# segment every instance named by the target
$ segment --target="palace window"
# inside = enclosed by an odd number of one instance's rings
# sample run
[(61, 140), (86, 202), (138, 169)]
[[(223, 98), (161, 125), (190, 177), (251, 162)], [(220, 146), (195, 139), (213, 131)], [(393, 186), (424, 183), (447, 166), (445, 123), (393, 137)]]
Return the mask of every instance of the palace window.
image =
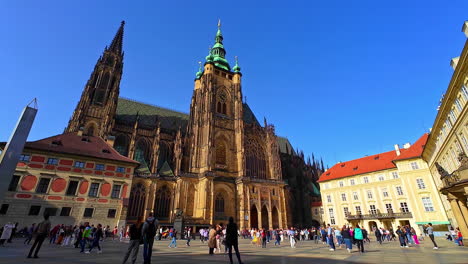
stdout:
[(329, 195), (327, 195), (327, 202), (330, 203), (332, 202), (331, 196)]
[(116, 214), (116, 209), (108, 209), (108, 213), (107, 217), (110, 218), (115, 218)]
[(16, 191), (20, 178), (21, 177), (17, 175), (13, 175), (13, 176), (10, 182), (8, 189), (8, 191)]
[(42, 206), (32, 205), (30, 208), (28, 215), (32, 215), (36, 216), (39, 215), (39, 214), (41, 207)]
[(58, 163), (58, 159), (56, 158), (48, 158), (47, 162), (46, 163), (50, 165), (57, 165)]
[(50, 178), (41, 178), (38, 185), (37, 185), (36, 189), (36, 193), (47, 193), (50, 181)]
[(462, 111), (462, 107), (459, 99), (458, 97), (455, 101), (455, 105), (459, 113), (463, 112)]
[(466, 86), (464, 84), (462, 87), (462, 94), (465, 100), (468, 100), (468, 91)]
[(425, 184), (422, 178), (417, 178), (419, 179), (416, 179), (417, 184), (419, 189), (423, 189), (427, 188), (425, 186)]
[(70, 216), (71, 211), (71, 207), (62, 207), (60, 214), (60, 216)]
[(433, 212), (434, 210), (433, 204), (430, 197), (422, 197), (423, 206), (424, 206), (426, 212)]
[(418, 163), (416, 162), (412, 162), (410, 163), (411, 165), (412, 170), (416, 170), (419, 169)]
[(344, 193), (341, 194), (342, 201), (346, 201), (346, 194)]
[(116, 172), (120, 173), (124, 173), (125, 171), (125, 167), (117, 167), (116, 170)]
[(143, 215), (144, 211), (144, 205), (146, 198), (146, 194), (144, 186), (140, 183), (138, 183), (132, 187), (129, 199), (129, 202), (128, 215), (134, 217)]
[(74, 166), (74, 167), (79, 168), (84, 168), (85, 166), (85, 162), (79, 161), (75, 161)]
[(50, 216), (56, 216), (57, 214), (58, 208), (50, 207), (44, 209), (44, 214), (48, 214)]
[(387, 213), (391, 214), (389, 213), (393, 213), (393, 211), (392, 204), (385, 204), (387, 212)]
[(398, 179), (399, 177), (398, 172), (394, 171), (393, 173), (392, 171), (392, 175), (393, 179)]
[(370, 205), (370, 214), (374, 215), (377, 214), (377, 210), (375, 206), (376, 205)]
[(356, 214), (357, 215), (361, 215), (362, 214), (361, 207), (359, 206), (355, 206)]
[(384, 175), (379, 175), (378, 178), (379, 181), (384, 181), (385, 179)]
[(340, 187), (343, 187), (344, 186), (344, 182), (342, 181), (340, 181), (339, 184)]
[(410, 211), (409, 210), (408, 206), (406, 202), (401, 202), (400, 205), (401, 211), (406, 213)]
[(171, 193), (167, 186), (163, 186), (157, 191), (156, 196), (155, 207), (154, 211), (156, 215), (161, 217), (162, 218), (168, 218), (170, 214), (171, 197)]
[(104, 164), (96, 164), (95, 169), (96, 170), (104, 170)]
[(353, 192), (353, 198), (354, 200), (358, 200), (358, 196), (357, 192)]
[(87, 218), (91, 218), (93, 216), (94, 208), (85, 208), (84, 212), (83, 217)]
[(389, 197), (389, 196), (388, 192), (386, 188), (384, 188), (382, 189), (383, 197)]
[(66, 195), (72, 196), (76, 195), (76, 193), (78, 185), (78, 181), (70, 180), (72, 181), (69, 181), (68, 187), (66, 193)]
[(334, 225), (336, 224), (335, 221), (333, 208), (329, 208), (330, 224)]
[(19, 161), (28, 162), (30, 159), (30, 155), (26, 154), (21, 154), (19, 160)]
[(401, 186), (397, 186), (396, 189), (398, 195), (403, 195), (402, 187)]
[(452, 128), (452, 122), (450, 118), (450, 116), (448, 116), (446, 121), (445, 122), (446, 125), (449, 130)]
[(97, 197), (98, 195), (99, 185), (101, 184), (97, 183), (91, 183), (91, 184), (88, 195), (90, 197)]
[(350, 185), (355, 185), (355, 180), (353, 179), (350, 180)]
[(344, 213), (344, 216), (347, 217), (348, 217), (349, 213), (349, 211), (348, 207), (344, 207), (343, 209)]
[(364, 183), (369, 183), (369, 178), (367, 176), (362, 179), (364, 179)]
[(113, 187), (111, 195), (111, 198), (120, 198), (121, 185), (118, 185), (114, 184)]
[(0, 208), (0, 215), (5, 215), (7, 213), (9, 206), (9, 204), (2, 204)]
[(215, 200), (215, 213), (217, 213), (221, 214), (225, 212), (225, 203), (223, 195), (220, 193), (218, 193)]
[(450, 120), (453, 122), (451, 123), (455, 123), (456, 119), (456, 116), (453, 110), (454, 109), (452, 109), (449, 114), (450, 116)]
[(367, 194), (368, 199), (373, 199), (373, 195), (371, 190), (369, 190), (368, 189)]

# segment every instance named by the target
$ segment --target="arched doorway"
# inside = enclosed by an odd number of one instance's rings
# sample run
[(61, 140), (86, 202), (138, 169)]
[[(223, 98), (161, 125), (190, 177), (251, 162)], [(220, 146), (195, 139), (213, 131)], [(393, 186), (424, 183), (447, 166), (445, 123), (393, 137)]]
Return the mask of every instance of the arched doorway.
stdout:
[(257, 209), (255, 205), (253, 205), (250, 211), (250, 228), (258, 228), (258, 213)]
[(272, 214), (272, 225), (274, 226), (271, 226), (275, 229), (279, 228), (279, 218), (278, 211), (276, 207), (273, 207)]
[(262, 228), (269, 229), (268, 212), (267, 208), (265, 207), (267, 206), (263, 206), (261, 213), (262, 223)]
[(369, 221), (368, 226), (369, 224), (369, 232), (371, 232), (375, 229), (373, 228), (377, 228), (377, 223), (374, 221)]

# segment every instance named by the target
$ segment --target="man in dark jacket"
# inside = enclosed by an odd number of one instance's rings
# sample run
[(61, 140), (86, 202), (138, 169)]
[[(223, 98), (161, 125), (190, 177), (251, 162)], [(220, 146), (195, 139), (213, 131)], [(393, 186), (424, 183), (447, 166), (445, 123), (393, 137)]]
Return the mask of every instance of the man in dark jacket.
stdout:
[(143, 239), (144, 245), (144, 250), (143, 254), (144, 260), (144, 264), (149, 264), (151, 263), (151, 259), (154, 240), (154, 238), (156, 234), (158, 223), (157, 219), (154, 218), (152, 213), (150, 213), (149, 216), (143, 225), (141, 234)]
[(44, 216), (44, 221), (40, 222), (37, 227), (35, 231), (36, 237), (27, 257), (31, 259), (34, 250), (35, 250), (33, 258), (38, 258), (38, 253), (40, 249), (43, 242), (47, 236), (51, 227), (51, 224), (49, 220), (49, 214), (45, 213)]
[(136, 264), (135, 263), (137, 259), (137, 254), (138, 254), (141, 237), (141, 229), (140, 231), (141, 224), (139, 221), (131, 226), (129, 230), (130, 240), (128, 249), (122, 263), (125, 264), (129, 257), (132, 252), (132, 264)]
[(226, 245), (229, 251), (228, 256), (229, 254), (230, 263), (232, 264), (233, 263), (232, 256), (232, 248), (233, 246), (239, 263), (242, 264), (238, 247), (238, 232), (237, 234), (238, 229), (237, 225), (234, 222), (233, 217), (230, 217), (229, 220), (226, 231)]
[(374, 232), (377, 240), (381, 245), (382, 243), (382, 235), (380, 229), (376, 228), (375, 228)]

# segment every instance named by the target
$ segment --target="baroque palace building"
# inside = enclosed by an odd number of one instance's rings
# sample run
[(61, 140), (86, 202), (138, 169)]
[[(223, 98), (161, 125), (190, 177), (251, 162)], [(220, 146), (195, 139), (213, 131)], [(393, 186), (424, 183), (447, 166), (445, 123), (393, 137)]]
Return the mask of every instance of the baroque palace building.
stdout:
[[(324, 208), (324, 221), (332, 225), (339, 226), (350, 224), (354, 226), (358, 224), (369, 230), (382, 227), (395, 230), (399, 226), (408, 224), (414, 227), (423, 225), (432, 222), (436, 231), (447, 231), (448, 219), (440, 197), (437, 193), (436, 185), (433, 179), (427, 164), (422, 158), (422, 152), (429, 135), (425, 134), (412, 145), (408, 143), (401, 148), (395, 144), (395, 150), (368, 156), (354, 160), (338, 163), (322, 174), (319, 180)], [(442, 235), (446, 233), (438, 233)]]
[[(290, 225), (311, 225), (313, 218), (310, 208), (312, 204), (319, 206), (320, 194), (316, 181), (323, 170), (323, 165), (315, 161), (304, 162), (304, 155), (294, 151), (288, 140), (275, 134), (275, 127), (265, 119), (262, 126), (247, 103), (243, 101), (241, 69), (236, 61), (233, 67), (227, 62), (220, 23), (215, 38), (215, 43), (196, 75), (189, 114), (171, 110), (119, 97), (120, 82), (122, 77), (124, 53), (123, 49), (124, 23), (123, 21), (110, 46), (106, 47), (102, 55), (98, 60), (66, 129), (69, 134), (82, 130), (85, 135), (104, 139), (122, 155), (139, 162), (133, 181), (129, 199), (123, 203), (128, 209), (127, 219), (129, 223), (144, 219), (152, 211), (163, 225), (172, 225), (176, 216), (183, 216), (186, 225), (201, 226), (227, 221), (232, 215), (242, 228), (254, 227), (263, 228), (286, 227)], [(297, 160), (295, 164), (286, 163), (293, 159)]]
[[(455, 71), (454, 72), (447, 89), (439, 105), (438, 112), (430, 133), (429, 138), (423, 153), (423, 157), (428, 163), (437, 186), (445, 202), (447, 212), (453, 227), (459, 227), (465, 238), (468, 237), (468, 209), (467, 205), (468, 193), (468, 160), (467, 156), (468, 150), (468, 41), (466, 41), (460, 56), (451, 60), (451, 64)], [(463, 25), (462, 30), (468, 38), (468, 20)]]

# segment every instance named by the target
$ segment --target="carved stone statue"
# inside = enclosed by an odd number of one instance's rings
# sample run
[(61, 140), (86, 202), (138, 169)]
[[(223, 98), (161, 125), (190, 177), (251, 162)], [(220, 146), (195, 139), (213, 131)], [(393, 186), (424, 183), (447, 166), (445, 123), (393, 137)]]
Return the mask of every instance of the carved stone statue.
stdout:
[(437, 162), (436, 161), (435, 165), (437, 169), (440, 176), (440, 179), (443, 179), (450, 176), (450, 174)]
[(468, 159), (467, 155), (463, 152), (462, 152), (460, 153), (459, 154), (458, 159), (460, 163), (460, 166), (458, 170), (459, 171), (468, 169)]
[(183, 210), (179, 209), (176, 209), (175, 216), (177, 218), (182, 218), (183, 214)]

